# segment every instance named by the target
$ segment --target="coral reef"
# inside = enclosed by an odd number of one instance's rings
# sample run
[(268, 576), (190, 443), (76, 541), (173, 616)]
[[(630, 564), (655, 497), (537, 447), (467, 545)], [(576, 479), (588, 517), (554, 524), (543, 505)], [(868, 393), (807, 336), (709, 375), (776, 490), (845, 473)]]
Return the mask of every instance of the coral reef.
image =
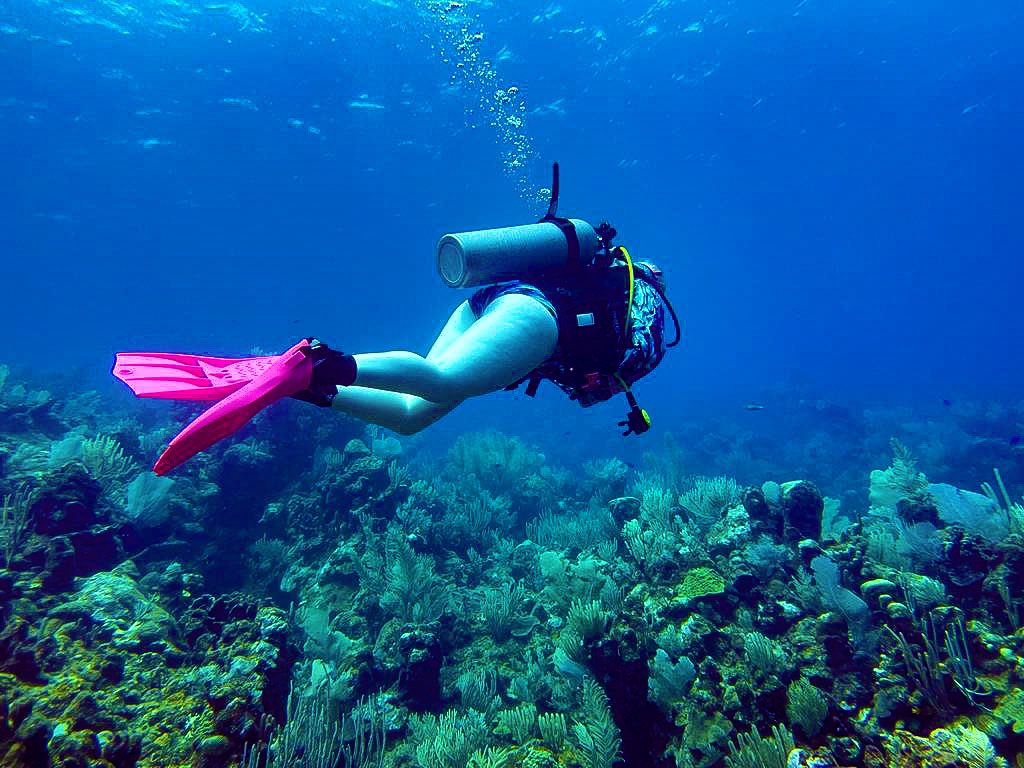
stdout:
[(714, 475), (694, 475), (686, 452), (670, 444), (635, 468), (615, 458), (562, 467), (523, 440), (493, 432), (465, 435), (439, 453), (299, 406), (283, 405), (261, 416), (236, 439), (190, 462), (170, 480), (158, 480), (141, 469), (170, 429), (147, 407), (104, 411), (94, 396), (37, 392), (4, 372), (0, 379), (0, 765), (327, 767), (610, 766), (1000, 766), (1024, 762), (1024, 635), (1019, 616), (1024, 586), (1024, 513), (1016, 464), (967, 488), (933, 442), (918, 459), (901, 441), (887, 442), (846, 414), (844, 468), (832, 473), (803, 457), (770, 465), (744, 457), (743, 439), (715, 454)]

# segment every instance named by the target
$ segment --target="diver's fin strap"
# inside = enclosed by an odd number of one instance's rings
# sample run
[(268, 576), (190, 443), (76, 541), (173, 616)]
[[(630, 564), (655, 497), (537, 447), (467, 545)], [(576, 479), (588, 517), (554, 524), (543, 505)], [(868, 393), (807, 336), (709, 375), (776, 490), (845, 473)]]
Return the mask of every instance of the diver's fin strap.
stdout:
[(355, 381), (357, 369), (354, 357), (332, 348), (314, 337), (309, 337), (310, 347), (309, 355), (312, 360), (312, 372), (309, 386), (303, 390), (292, 394), (291, 397), (322, 407), (331, 407), (339, 386), (351, 386)]

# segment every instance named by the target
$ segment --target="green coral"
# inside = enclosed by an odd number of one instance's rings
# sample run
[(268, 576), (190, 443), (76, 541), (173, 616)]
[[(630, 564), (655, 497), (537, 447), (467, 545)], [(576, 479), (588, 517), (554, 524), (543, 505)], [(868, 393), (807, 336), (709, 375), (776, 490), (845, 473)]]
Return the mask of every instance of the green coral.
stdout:
[(534, 738), (537, 727), (537, 719), (538, 715), (536, 706), (531, 703), (523, 703), (512, 709), (500, 710), (497, 714), (498, 732), (509, 734), (515, 743), (522, 744)]
[(449, 597), (442, 579), (435, 574), (434, 561), (429, 555), (416, 553), (405, 541), (399, 541), (387, 552), (386, 589), (380, 600), (380, 606), (405, 622), (429, 623), (440, 618), (447, 605)]
[(575, 724), (573, 731), (577, 741), (583, 768), (609, 768), (620, 759), (620, 748), (621, 742), (618, 729), (612, 719), (608, 699), (603, 690), (592, 680), (588, 679), (584, 681), (583, 694), (582, 719)]
[(485, 589), (481, 603), (481, 613), (491, 635), (495, 640), (502, 642), (513, 636), (522, 638), (529, 635), (538, 622), (535, 617), (521, 610), (526, 592), (520, 584), (505, 583), (500, 589)]
[(884, 470), (875, 470), (870, 473), (869, 503), (874, 507), (895, 507), (902, 499), (922, 499), (927, 495), (928, 487), (927, 480), (923, 473), (918, 471), (916, 461), (907, 448), (896, 438), (891, 438), (891, 445), (893, 452), (893, 459), (890, 467)]
[(720, 712), (705, 713), (696, 709), (690, 711), (684, 734), (684, 742), (687, 747), (707, 753), (716, 752), (717, 745), (725, 741), (733, 729), (732, 723)]
[(746, 634), (744, 640), (744, 656), (749, 666), (753, 669), (757, 670), (766, 677), (773, 675), (786, 663), (786, 652), (780, 644), (759, 632), (754, 631)]
[(827, 700), (822, 691), (802, 677), (790, 684), (787, 693), (787, 716), (791, 725), (799, 726), (805, 736), (809, 738), (815, 737), (820, 731), (828, 712)]
[(723, 476), (717, 477), (696, 477), (692, 488), (681, 496), (680, 503), (688, 513), (691, 520), (704, 532), (721, 519), (726, 510), (740, 501), (740, 488), (734, 479)]
[(727, 768), (786, 768), (789, 754), (795, 747), (793, 736), (784, 726), (775, 725), (769, 737), (762, 737), (754, 727), (749, 734), (740, 733), (730, 747), (730, 753), (725, 760)]
[(32, 490), (27, 484), (23, 484), (14, 494), (5, 495), (0, 506), (0, 551), (5, 567), (9, 568), (19, 554), (27, 536), (29, 524), (29, 512), (34, 500), (34, 495)]
[(247, 750), (241, 768), (292, 768), (295, 754), (302, 755), (303, 768), (332, 768), (337, 762), (342, 749), (337, 722), (330, 713), (329, 703), (324, 695), (296, 696), (294, 690), (289, 693), (287, 708), (287, 723), (277, 731), (265, 747)]
[(81, 460), (92, 477), (98, 481), (106, 492), (117, 492), (138, 469), (134, 461), (126, 454), (118, 441), (111, 436), (100, 435), (93, 439), (84, 440), (81, 447)]
[(599, 638), (604, 632), (607, 621), (607, 613), (603, 610), (599, 600), (585, 601), (577, 599), (573, 601), (566, 619), (566, 629), (577, 633), (585, 641)]
[(464, 768), (473, 753), (484, 748), (488, 737), (489, 729), (484, 715), (474, 710), (470, 710), (464, 714), (460, 714), (454, 710), (448, 710), (438, 718), (428, 714), (421, 718), (413, 717), (410, 723), (413, 739), (416, 743), (416, 758), (421, 768)]
[(725, 581), (721, 574), (711, 568), (703, 567), (696, 567), (687, 572), (677, 591), (678, 596), (683, 599), (693, 599), (705, 596), (724, 593)]
[(517, 438), (507, 436), (496, 431), (463, 435), (458, 438), (448, 454), (449, 463), (460, 479), (473, 474), (482, 487), (494, 494), (511, 495), (521, 490), (521, 486), (527, 477), (539, 470), (544, 461), (544, 456)]
[(488, 747), (488, 748), (474, 752), (471, 756), (468, 763), (468, 768), (511, 768), (515, 757), (516, 750), (504, 747)]
[(567, 724), (565, 715), (559, 712), (538, 714), (537, 722), (543, 742), (555, 750), (560, 750), (564, 748), (567, 737)]
[(996, 718), (1010, 725), (1013, 733), (1024, 733), (1024, 690), (1015, 687), (999, 702), (994, 711)]

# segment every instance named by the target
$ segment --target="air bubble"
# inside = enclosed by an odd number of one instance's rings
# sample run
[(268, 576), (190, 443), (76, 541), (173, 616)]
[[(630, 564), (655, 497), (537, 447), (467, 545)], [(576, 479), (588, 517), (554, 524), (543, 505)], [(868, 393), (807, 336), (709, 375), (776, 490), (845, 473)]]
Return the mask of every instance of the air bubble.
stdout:
[[(463, 3), (416, 0), (422, 17), (433, 20), (441, 40), (435, 41), (440, 50), (443, 63), (453, 67), (451, 82), (466, 91), (476, 93), (476, 103), (467, 107), (467, 113), (487, 116), (486, 123), (493, 129), (506, 175), (511, 179), (521, 197), (532, 204), (542, 202), (549, 193), (539, 189), (531, 182), (529, 170), (530, 162), (536, 158), (533, 137), (529, 135), (524, 117), (528, 110), (519, 86), (502, 86), (493, 61), (482, 57), (480, 47), (485, 40), (485, 34), (469, 16)], [(467, 119), (470, 128), (476, 128), (479, 123)]]

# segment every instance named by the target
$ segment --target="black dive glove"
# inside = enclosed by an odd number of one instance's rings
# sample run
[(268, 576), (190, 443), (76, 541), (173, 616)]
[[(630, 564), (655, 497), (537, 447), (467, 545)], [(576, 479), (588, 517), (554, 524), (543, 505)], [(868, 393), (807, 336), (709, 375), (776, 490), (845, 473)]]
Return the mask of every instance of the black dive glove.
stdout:
[(356, 363), (353, 356), (334, 349), (314, 338), (310, 338), (310, 348), (313, 362), (311, 380), (308, 388), (293, 394), (293, 398), (305, 401), (321, 407), (330, 407), (336, 394), (338, 386), (349, 386), (354, 383), (356, 376)]

